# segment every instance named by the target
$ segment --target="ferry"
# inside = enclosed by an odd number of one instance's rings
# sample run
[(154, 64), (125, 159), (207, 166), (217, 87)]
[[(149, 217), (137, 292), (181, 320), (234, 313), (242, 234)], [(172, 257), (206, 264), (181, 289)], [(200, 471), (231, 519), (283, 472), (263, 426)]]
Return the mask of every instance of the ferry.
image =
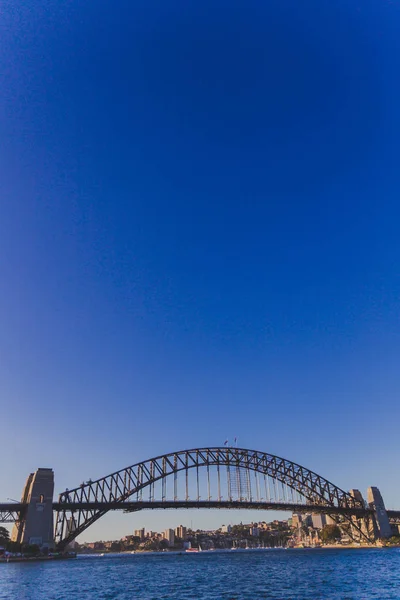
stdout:
[(186, 549), (186, 552), (189, 553), (196, 553), (203, 552), (203, 550), (200, 544), (199, 544), (198, 548), (190, 548)]
[(200, 549), (194, 548), (188, 548), (187, 550), (186, 548), (186, 553), (196, 553), (200, 552)]

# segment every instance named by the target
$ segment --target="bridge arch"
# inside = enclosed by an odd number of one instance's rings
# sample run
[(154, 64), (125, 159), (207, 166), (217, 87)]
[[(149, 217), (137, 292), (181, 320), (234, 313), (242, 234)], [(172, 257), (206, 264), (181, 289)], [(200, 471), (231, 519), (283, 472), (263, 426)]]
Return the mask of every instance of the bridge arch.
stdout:
[[(61, 493), (59, 497), (59, 509), (56, 516), (55, 540), (59, 548), (63, 548), (111, 509), (102, 507), (113, 503), (122, 504), (134, 495), (151, 486), (170, 477), (176, 477), (178, 473), (205, 468), (215, 467), (219, 470), (221, 466), (228, 470), (235, 469), (257, 473), (280, 482), (304, 497), (307, 503), (320, 506), (329, 512), (329, 508), (352, 509), (363, 508), (362, 503), (351, 495), (318, 474), (296, 463), (272, 454), (248, 449), (227, 447), (212, 447), (178, 451), (166, 454), (137, 463), (94, 481), (90, 480), (76, 488)], [(81, 504), (85, 508), (75, 508)]]

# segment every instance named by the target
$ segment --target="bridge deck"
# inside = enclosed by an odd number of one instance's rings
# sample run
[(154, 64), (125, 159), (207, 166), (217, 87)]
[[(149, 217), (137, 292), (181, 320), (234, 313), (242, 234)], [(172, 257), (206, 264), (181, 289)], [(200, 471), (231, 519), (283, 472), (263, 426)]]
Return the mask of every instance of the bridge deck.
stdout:
[(214, 501), (210, 500), (197, 500), (193, 501), (187, 500), (182, 501), (176, 500), (165, 500), (163, 501), (142, 501), (120, 502), (107, 502), (69, 503), (54, 503), (53, 508), (58, 511), (67, 510), (120, 510), (128, 512), (133, 512), (141, 510), (172, 509), (240, 509), (263, 510), (278, 510), (296, 512), (328, 512), (334, 514), (338, 513), (358, 515), (362, 516), (371, 512), (370, 509), (330, 507), (320, 505), (277, 502), (241, 501), (218, 500)]
[[(129, 512), (133, 512), (141, 510), (172, 509), (238, 509), (261, 510), (276, 510), (296, 512), (324, 512), (332, 514), (349, 514), (362, 516), (372, 513), (372, 509), (362, 509), (358, 508), (348, 509), (337, 507), (327, 507), (319, 505), (305, 504), (297, 504), (280, 502), (276, 503), (266, 502), (232, 501), (211, 501), (206, 500), (192, 501), (180, 501), (167, 500), (163, 501), (142, 501), (120, 502), (98, 502), (76, 503), (65, 503), (53, 502), (53, 511), (74, 510), (115, 510)], [(0, 503), (0, 522), (14, 522), (26, 510), (26, 505), (18, 503)], [(387, 513), (390, 520), (400, 521), (400, 511), (388, 510)]]

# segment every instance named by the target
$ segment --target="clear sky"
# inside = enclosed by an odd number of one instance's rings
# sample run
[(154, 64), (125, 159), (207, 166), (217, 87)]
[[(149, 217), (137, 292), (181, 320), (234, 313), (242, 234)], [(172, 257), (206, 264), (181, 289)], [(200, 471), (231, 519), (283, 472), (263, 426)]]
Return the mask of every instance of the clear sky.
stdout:
[[(57, 492), (158, 454), (189, 447), (217, 445), (237, 435), (239, 445), (275, 453), (311, 468), (346, 489), (378, 484), (388, 505), (400, 509), (399, 447), (400, 335), (400, 173), (400, 5), (398, 0), (206, 0), (191, 2), (180, 0), (68, 0), (17, 0), (2, 3), (0, 19), (0, 312), (0, 397), (1, 423), (0, 500), (19, 498), (27, 473), (43, 465), (55, 468)], [(118, 537), (141, 525), (155, 529), (183, 522), (206, 527), (248, 516), (215, 512), (110, 515), (84, 534), (86, 539)]]

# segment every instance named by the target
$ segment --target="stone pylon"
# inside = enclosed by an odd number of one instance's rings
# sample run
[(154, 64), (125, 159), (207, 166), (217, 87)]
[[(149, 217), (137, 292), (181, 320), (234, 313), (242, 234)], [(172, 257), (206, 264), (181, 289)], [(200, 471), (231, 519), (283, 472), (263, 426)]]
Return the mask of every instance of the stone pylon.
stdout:
[(15, 524), (11, 536), (11, 540), (22, 544), (36, 544), (42, 548), (54, 548), (53, 509), (54, 474), (52, 469), (44, 468), (39, 468), (35, 473), (31, 473), (28, 477), (22, 493), (21, 502), (27, 506), (22, 518), (19, 523)]
[(381, 493), (377, 487), (369, 487), (367, 493), (367, 498), (369, 506), (374, 512), (375, 529), (376, 537), (383, 539), (391, 538), (392, 534), (392, 530), (391, 527), (385, 506)]

